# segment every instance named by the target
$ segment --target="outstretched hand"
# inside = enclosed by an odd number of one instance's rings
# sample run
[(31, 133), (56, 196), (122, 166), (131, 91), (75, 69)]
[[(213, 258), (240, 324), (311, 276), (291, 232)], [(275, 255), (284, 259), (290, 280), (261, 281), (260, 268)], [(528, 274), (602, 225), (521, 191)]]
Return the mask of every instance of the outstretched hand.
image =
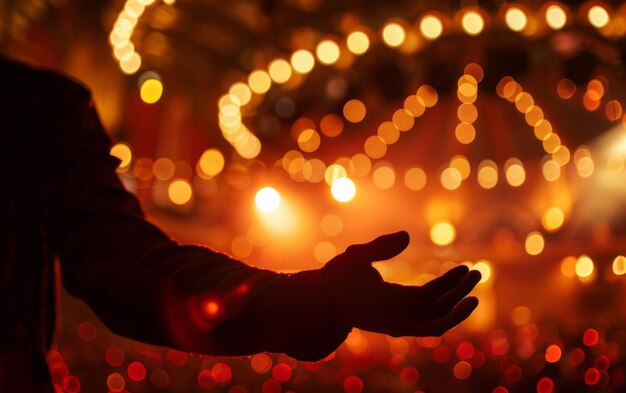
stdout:
[(330, 260), (320, 271), (321, 278), (328, 293), (333, 294), (339, 317), (347, 325), (369, 331), (382, 333), (394, 336), (439, 336), (466, 319), (478, 305), (478, 300), (474, 297), (466, 297), (482, 277), (478, 271), (471, 271), (465, 266), (461, 265), (422, 286), (407, 286), (385, 282), (380, 274), (371, 264), (375, 262), (390, 259), (402, 252), (409, 244), (409, 235), (405, 231), (381, 236), (369, 243), (349, 246), (345, 252)]

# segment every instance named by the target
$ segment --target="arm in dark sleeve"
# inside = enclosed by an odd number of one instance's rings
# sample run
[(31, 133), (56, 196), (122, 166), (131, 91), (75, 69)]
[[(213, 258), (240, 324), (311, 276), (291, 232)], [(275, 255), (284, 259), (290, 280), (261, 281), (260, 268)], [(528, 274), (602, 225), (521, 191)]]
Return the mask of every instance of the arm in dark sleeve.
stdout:
[(206, 247), (178, 244), (145, 219), (137, 199), (123, 188), (115, 171), (118, 161), (109, 155), (110, 142), (102, 128), (87, 91), (76, 85), (57, 84), (64, 102), (47, 115), (48, 144), (43, 147), (40, 158), (46, 165), (42, 198), (46, 209), (44, 223), (52, 249), (60, 257), (63, 282), (68, 292), (85, 300), (112, 331), (139, 340), (214, 355), (244, 355), (262, 351), (283, 352), (308, 360), (325, 356), (343, 341), (351, 327), (333, 322), (311, 323), (311, 318), (318, 320), (316, 312), (327, 313), (305, 305), (312, 301), (308, 285), (317, 279), (317, 270), (288, 275), (251, 267)]

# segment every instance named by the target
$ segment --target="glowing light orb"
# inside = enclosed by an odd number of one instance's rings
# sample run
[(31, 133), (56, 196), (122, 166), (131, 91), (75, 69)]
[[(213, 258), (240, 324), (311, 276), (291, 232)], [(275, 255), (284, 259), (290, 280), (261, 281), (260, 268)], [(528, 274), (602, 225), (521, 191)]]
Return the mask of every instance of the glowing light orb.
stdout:
[(210, 177), (216, 176), (218, 174), (223, 170), (225, 162), (223, 154), (219, 150), (212, 148), (205, 151), (201, 156), (198, 162), (198, 167), (203, 174)]
[(334, 41), (328, 40), (324, 40), (319, 43), (316, 49), (316, 54), (321, 64), (329, 65), (334, 64), (339, 58), (340, 54), (340, 50), (338, 45)]
[(440, 19), (433, 15), (428, 15), (423, 17), (420, 23), (420, 31), (425, 38), (429, 40), (434, 40), (441, 36), (443, 29), (443, 25)]
[(302, 49), (294, 52), (291, 57), (291, 65), (294, 70), (295, 71), (301, 74), (306, 74), (310, 72), (313, 68), (315, 64), (315, 59), (312, 53), (306, 50)]
[(127, 144), (123, 143), (117, 143), (110, 149), (110, 155), (111, 155), (117, 158), (121, 161), (118, 168), (124, 168), (130, 165), (132, 158), (132, 152), (130, 148)]
[(469, 35), (474, 36), (479, 35), (483, 31), (485, 23), (483, 17), (478, 12), (474, 11), (468, 11), (463, 14), (461, 22), (463, 30)]
[(340, 202), (345, 203), (353, 199), (355, 195), (356, 191), (356, 187), (353, 181), (346, 177), (340, 177), (332, 182), (331, 193), (334, 199)]
[(543, 251), (545, 244), (544, 238), (541, 233), (535, 231), (530, 233), (527, 237), (525, 241), (525, 249), (528, 254), (533, 256), (538, 255)]
[(560, 6), (556, 5), (550, 5), (546, 10), (545, 19), (548, 26), (554, 30), (558, 30), (562, 29), (565, 25), (567, 21), (567, 16), (564, 10)]
[(544, 228), (548, 230), (553, 231), (559, 228), (563, 225), (564, 221), (564, 213), (560, 208), (556, 207), (552, 207), (546, 211), (543, 217), (543, 224)]
[(445, 246), (451, 244), (455, 240), (456, 236), (456, 229), (451, 223), (446, 221), (442, 221), (437, 223), (431, 227), (430, 232), (430, 237), (432, 242), (437, 245), (441, 246)]
[(287, 82), (290, 78), (292, 74), (292, 69), (290, 64), (286, 60), (280, 59), (276, 59), (269, 64), (268, 69), (269, 74), (272, 80), (277, 83), (281, 84)]
[(505, 21), (508, 27), (515, 32), (519, 32), (525, 29), (527, 25), (527, 18), (525, 13), (520, 9), (516, 7), (511, 7), (506, 11), (505, 16)]
[(617, 275), (625, 275), (626, 273), (626, 257), (620, 255), (615, 258), (612, 264), (612, 269), (614, 274)]
[(595, 5), (588, 10), (587, 16), (590, 24), (597, 28), (602, 28), (606, 26), (609, 22), (610, 18), (608, 12), (603, 6)]
[(481, 260), (474, 264), (471, 269), (474, 270), (478, 270), (481, 274), (481, 278), (479, 282), (480, 283), (484, 283), (488, 281), (490, 279), (491, 275), (491, 267), (488, 261), (484, 260)]
[(168, 188), (168, 195), (170, 199), (174, 204), (179, 205), (184, 205), (190, 201), (193, 195), (193, 191), (191, 186), (187, 180), (182, 179), (178, 179), (171, 182)]
[(257, 192), (255, 197), (255, 201), (256, 207), (260, 210), (264, 212), (272, 212), (276, 211), (279, 205), (281, 200), (280, 195), (277, 190), (271, 187), (264, 187)]
[(141, 84), (140, 92), (140, 96), (143, 102), (149, 104), (153, 104), (159, 101), (162, 95), (163, 91), (163, 85), (161, 81), (157, 79), (148, 79)]
[(346, 44), (349, 51), (356, 55), (360, 55), (365, 53), (369, 49), (370, 43), (369, 37), (364, 32), (360, 31), (355, 31), (350, 34), (347, 38)]
[(406, 32), (403, 26), (397, 23), (393, 22), (385, 25), (382, 32), (382, 37), (385, 44), (390, 47), (398, 47), (404, 43), (406, 39)]
[(594, 270), (594, 264), (592, 260), (588, 256), (584, 255), (579, 257), (576, 263), (575, 267), (576, 275), (581, 278), (585, 278), (591, 276)]
[(256, 70), (249, 74), (248, 82), (250, 89), (254, 92), (258, 94), (264, 94), (270, 89), (271, 85), (271, 79), (268, 73), (262, 70)]

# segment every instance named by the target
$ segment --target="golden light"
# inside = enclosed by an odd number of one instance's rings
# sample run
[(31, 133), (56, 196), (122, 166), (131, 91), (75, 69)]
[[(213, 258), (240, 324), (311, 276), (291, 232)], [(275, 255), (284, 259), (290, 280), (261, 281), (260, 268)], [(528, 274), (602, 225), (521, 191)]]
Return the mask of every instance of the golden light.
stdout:
[(218, 150), (214, 148), (210, 148), (203, 152), (198, 162), (198, 168), (204, 176), (212, 177), (218, 175), (222, 171), (224, 167), (225, 161), (223, 154)]
[(370, 43), (369, 38), (367, 34), (361, 31), (353, 31), (347, 38), (346, 44), (349, 51), (356, 55), (360, 55), (365, 53), (369, 49)]
[(551, 5), (546, 9), (545, 18), (547, 25), (554, 30), (559, 30), (563, 28), (567, 22), (567, 16), (564, 10), (558, 5)]
[(187, 204), (191, 199), (193, 195), (193, 191), (191, 185), (187, 180), (183, 179), (178, 179), (171, 182), (168, 188), (168, 196), (173, 203), (181, 206)]
[(546, 160), (542, 166), (542, 174), (546, 180), (552, 182), (558, 180), (561, 174), (561, 167), (556, 161), (552, 160)]
[(515, 158), (510, 158), (505, 164), (505, 176), (507, 181), (511, 186), (515, 187), (519, 187), (525, 182), (526, 176), (525, 170), (522, 163), (519, 159)]
[(395, 22), (391, 22), (386, 24), (383, 29), (382, 33), (382, 37), (385, 44), (390, 47), (398, 47), (403, 44), (406, 39), (406, 32), (403, 26)]
[(480, 186), (486, 189), (490, 189), (496, 186), (498, 181), (498, 171), (496, 163), (490, 160), (483, 160), (479, 165), (477, 177)]
[(277, 83), (281, 84), (287, 82), (290, 78), (292, 74), (292, 69), (290, 63), (283, 59), (275, 59), (269, 64), (268, 69), (269, 74), (272, 80)]
[(248, 85), (252, 91), (258, 94), (263, 94), (267, 92), (271, 86), (271, 79), (268, 73), (262, 70), (256, 70), (251, 72), (248, 78)]
[(334, 41), (328, 40), (324, 40), (319, 43), (316, 49), (316, 54), (321, 64), (329, 65), (334, 64), (339, 58), (340, 54), (340, 50), (338, 45)]
[(171, 159), (165, 157), (161, 157), (154, 162), (153, 167), (154, 176), (159, 180), (166, 181), (172, 178), (175, 174), (176, 169), (175, 165)]
[(594, 264), (592, 260), (587, 255), (583, 255), (578, 258), (576, 262), (575, 269), (576, 275), (580, 278), (584, 278), (588, 277), (592, 275), (594, 270)]
[(548, 363), (554, 363), (558, 362), (561, 358), (562, 354), (562, 350), (559, 346), (555, 344), (552, 344), (546, 349), (545, 354), (545, 358)]
[(505, 21), (507, 25), (511, 30), (516, 32), (520, 32), (526, 28), (527, 24), (527, 17), (525, 13), (520, 9), (516, 7), (510, 7), (505, 14)]
[(118, 167), (119, 169), (123, 169), (128, 167), (132, 160), (132, 152), (129, 145), (120, 142), (112, 146), (110, 150), (110, 155), (111, 155), (117, 158), (121, 161)]
[(312, 129), (305, 129), (299, 134), (298, 139), (298, 144), (301, 150), (305, 152), (314, 152), (320, 146), (321, 140), (320, 136), (318, 132)]
[(137, 52), (133, 52), (131, 56), (126, 60), (120, 62), (120, 69), (126, 74), (130, 75), (136, 73), (140, 69), (142, 61), (141, 56)]
[(437, 16), (433, 15), (424, 16), (420, 22), (420, 31), (424, 37), (429, 40), (434, 40), (441, 36), (443, 29), (443, 25), (441, 21)]
[(520, 326), (525, 325), (530, 322), (532, 314), (529, 308), (525, 306), (517, 306), (512, 310), (511, 317), (515, 325)]
[(563, 212), (560, 208), (556, 207), (552, 207), (546, 211), (542, 218), (542, 223), (545, 229), (549, 231), (555, 231), (563, 225), (565, 217)]
[(597, 28), (602, 28), (606, 26), (609, 22), (610, 18), (608, 13), (606, 9), (599, 5), (595, 5), (588, 10), (587, 16), (590, 24)]
[(279, 192), (275, 189), (271, 187), (265, 187), (256, 192), (255, 198), (255, 204), (258, 209), (264, 212), (269, 213), (276, 211), (280, 205), (281, 199)]
[(478, 12), (474, 11), (468, 11), (463, 14), (461, 22), (463, 30), (469, 35), (474, 36), (478, 35), (483, 31), (484, 27), (484, 20), (482, 16)]
[(377, 131), (378, 136), (388, 145), (395, 144), (393, 143), (397, 142), (400, 136), (400, 131), (396, 124), (392, 122), (387, 121), (380, 124)]
[(474, 141), (476, 134), (475, 128), (472, 124), (465, 122), (460, 122), (455, 129), (455, 136), (458, 141), (463, 144), (468, 144)]
[(625, 275), (626, 273), (626, 257), (625, 257), (621, 255), (615, 258), (612, 264), (612, 270), (615, 275)]
[(354, 176), (362, 177), (366, 176), (370, 173), (372, 164), (370, 158), (366, 155), (361, 153), (357, 153), (350, 159), (349, 166), (350, 171)]
[(457, 169), (460, 172), (462, 179), (467, 179), (471, 171), (469, 160), (465, 156), (461, 155), (456, 155), (451, 158), (449, 167)]
[(430, 230), (430, 238), (433, 243), (440, 246), (446, 246), (450, 244), (455, 240), (456, 236), (456, 230), (454, 226), (449, 222), (445, 221), (441, 221), (432, 226)]
[(460, 187), (463, 179), (461, 172), (456, 168), (452, 167), (448, 167), (443, 170), (440, 177), (440, 180), (443, 187), (448, 190), (454, 190)]
[(340, 177), (332, 182), (331, 193), (334, 199), (340, 202), (344, 203), (348, 202), (354, 198), (356, 192), (356, 188), (354, 182), (350, 179), (346, 177)]
[(438, 94), (436, 90), (432, 86), (428, 85), (422, 85), (417, 90), (416, 94), (422, 101), (424, 105), (428, 108), (432, 107), (437, 104), (438, 98)]
[(576, 258), (572, 256), (567, 256), (561, 261), (560, 268), (561, 272), (565, 277), (570, 278), (574, 278), (576, 275), (575, 267), (576, 265), (577, 258)]
[(587, 156), (584, 156), (575, 161), (575, 164), (579, 174), (582, 177), (588, 177), (592, 175), (594, 171), (594, 163), (591, 157)]
[(387, 145), (381, 137), (377, 135), (373, 135), (368, 137), (364, 143), (364, 151), (370, 158), (375, 159), (382, 158), (386, 154), (387, 150)]
[(294, 52), (290, 58), (292, 68), (297, 72), (301, 74), (306, 74), (310, 72), (313, 68), (315, 64), (315, 59), (312, 53), (306, 50), (302, 49)]
[(141, 84), (140, 91), (140, 97), (142, 101), (148, 104), (153, 104), (157, 102), (161, 98), (163, 91), (163, 85), (161, 81), (157, 79), (151, 78), (146, 80)]
[(237, 82), (230, 87), (229, 92), (229, 96), (235, 96), (238, 101), (238, 106), (243, 106), (249, 103), (252, 95), (251, 91), (249, 87), (246, 83), (241, 82)]
[(343, 177), (347, 177), (347, 170), (341, 165), (336, 163), (328, 166), (324, 174), (324, 180), (328, 185), (332, 185), (338, 179)]
[(373, 173), (372, 178), (374, 184), (377, 188), (385, 190), (390, 188), (394, 185), (395, 181), (395, 173), (393, 168), (387, 165), (383, 165), (375, 169)]
[(427, 180), (426, 173), (422, 168), (418, 167), (412, 167), (407, 170), (404, 177), (405, 184), (407, 188), (413, 191), (418, 191), (424, 188), (426, 184)]
[(365, 118), (366, 114), (366, 108), (362, 101), (355, 99), (351, 99), (344, 104), (343, 111), (344, 117), (349, 121), (353, 123), (357, 123), (361, 121)]
[(476, 270), (480, 272), (481, 274), (481, 278), (479, 282), (480, 283), (484, 283), (488, 281), (490, 279), (491, 275), (491, 266), (489, 262), (485, 260), (480, 260), (471, 267), (471, 270)]
[(525, 249), (528, 254), (534, 256), (538, 255), (544, 250), (545, 243), (544, 239), (541, 233), (535, 231), (528, 234), (525, 241)]

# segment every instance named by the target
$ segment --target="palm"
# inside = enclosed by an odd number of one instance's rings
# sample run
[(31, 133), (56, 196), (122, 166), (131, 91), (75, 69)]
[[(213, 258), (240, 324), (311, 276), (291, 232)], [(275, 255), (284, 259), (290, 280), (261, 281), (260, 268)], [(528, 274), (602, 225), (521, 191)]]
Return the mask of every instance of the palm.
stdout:
[(480, 280), (480, 272), (468, 270), (466, 266), (460, 266), (423, 286), (406, 286), (385, 282), (379, 272), (371, 266), (372, 262), (390, 259), (404, 250), (408, 244), (409, 238), (407, 232), (399, 232), (382, 236), (369, 243), (350, 246), (346, 251), (329, 261), (321, 271), (328, 291), (334, 294), (334, 301), (342, 318), (349, 325), (366, 330), (397, 336), (439, 336), (468, 317), (479, 302), (474, 297), (464, 298)]

